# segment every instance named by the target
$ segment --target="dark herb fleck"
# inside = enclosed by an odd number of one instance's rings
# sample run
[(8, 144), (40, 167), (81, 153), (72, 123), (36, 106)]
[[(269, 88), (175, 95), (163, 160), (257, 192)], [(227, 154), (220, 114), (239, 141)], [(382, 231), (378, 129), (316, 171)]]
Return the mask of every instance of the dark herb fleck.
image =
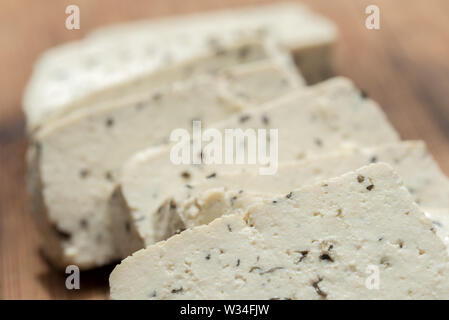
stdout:
[(80, 176), (81, 178), (85, 178), (89, 176), (90, 172), (88, 169), (82, 169), (80, 172)]
[(240, 259), (238, 259), (236, 265), (236, 267), (239, 267), (240, 265)]
[(321, 259), (319, 260), (331, 261), (329, 262), (334, 262), (333, 258), (327, 253), (322, 253), (324, 254), (321, 254), (319, 258)]
[(187, 171), (183, 171), (181, 174), (182, 178), (187, 179), (189, 179), (191, 176), (189, 172)]
[(370, 160), (370, 163), (376, 163), (378, 161), (376, 156), (372, 156)]
[(364, 182), (365, 178), (364, 176), (360, 175), (358, 175), (357, 180), (360, 184), (361, 183)]
[(278, 270), (281, 270), (285, 268), (282, 267), (275, 267), (271, 268), (263, 272), (258, 273), (261, 275), (263, 275), (268, 273), (272, 273)]
[(254, 267), (251, 267), (249, 271), (250, 273), (256, 270), (261, 270), (261, 268), (256, 266), (252, 266)]
[(316, 145), (321, 147), (323, 144), (321, 139), (317, 138), (316, 137), (314, 141)]
[(316, 281), (312, 282), (312, 285), (315, 290), (317, 294), (324, 298), (328, 297), (327, 296), (327, 293), (323, 292), (319, 286), (319, 284), (323, 279), (320, 277), (318, 277), (318, 279)]
[(55, 226), (54, 229), (58, 236), (60, 238), (65, 241), (66, 241), (70, 240), (71, 236), (71, 233), (64, 231)]
[(88, 221), (85, 219), (81, 219), (80, 222), (80, 226), (84, 229), (86, 229), (88, 226)]
[(183, 288), (181, 287), (177, 289), (172, 289), (171, 292), (173, 294), (177, 294), (182, 292), (183, 290)]
[(251, 50), (251, 47), (247, 45), (239, 49), (238, 54), (239, 59), (245, 59), (249, 54)]
[(309, 252), (310, 251), (303, 250), (305, 251), (302, 251), (298, 252), (302, 255), (295, 261), (295, 264), (297, 264), (303, 261), (307, 256)]
[(268, 125), (269, 123), (269, 118), (265, 115), (263, 115), (262, 118), (262, 122), (264, 125)]
[(231, 232), (232, 232), (232, 229), (230, 224), (227, 224), (228, 231)]
[(106, 181), (107, 180), (112, 182), (114, 181), (114, 177), (111, 171), (107, 171), (105, 174)]
[(112, 127), (114, 124), (114, 119), (112, 118), (107, 118), (106, 122), (106, 126), (108, 127)]
[(207, 254), (205, 258), (206, 260), (210, 260), (211, 256), (210, 254)]
[(213, 173), (207, 176), (206, 177), (207, 179), (214, 178), (216, 177), (216, 173)]
[(293, 193), (294, 192), (291, 192), (287, 194), (286, 197), (288, 199), (290, 199), (292, 197)]
[(242, 123), (243, 123), (249, 120), (250, 118), (250, 116), (248, 115), (245, 115), (241, 116), (239, 120), (241, 124)]
[(374, 184), (373, 186), (372, 184), (368, 186), (365, 188), (369, 191), (370, 191), (374, 188)]
[(389, 258), (384, 257), (380, 260), (380, 264), (387, 266), (385, 267), (390, 267), (391, 265), (388, 259)]

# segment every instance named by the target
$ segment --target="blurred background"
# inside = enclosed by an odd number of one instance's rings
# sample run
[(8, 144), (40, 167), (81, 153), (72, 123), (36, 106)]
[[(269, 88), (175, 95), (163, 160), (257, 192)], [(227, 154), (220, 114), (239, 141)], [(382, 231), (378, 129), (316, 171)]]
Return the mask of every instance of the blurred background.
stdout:
[[(59, 0), (1, 0), (0, 5), (0, 299), (59, 299), (76, 298), (102, 299), (107, 297), (109, 268), (86, 272), (81, 275), (81, 290), (69, 291), (65, 288), (65, 274), (52, 270), (39, 253), (40, 237), (27, 210), (25, 186), (25, 169), (24, 160), (26, 144), (23, 114), (21, 110), (21, 97), (35, 61), (44, 50), (67, 41), (79, 39), (97, 27), (125, 21), (264, 3), (272, 1), (235, 0)], [(335, 50), (333, 62), (335, 73), (349, 77), (373, 99), (380, 103), (392, 123), (404, 139), (420, 139), (424, 140), (445, 173), (449, 173), (449, 1), (445, 0), (338, 0), (303, 0), (309, 7), (334, 21), (339, 29), (340, 36)], [(81, 30), (66, 30), (65, 25), (65, 8), (72, 4), (79, 5), (81, 16)], [(369, 30), (365, 28), (365, 8), (373, 3), (380, 8), (380, 30)]]

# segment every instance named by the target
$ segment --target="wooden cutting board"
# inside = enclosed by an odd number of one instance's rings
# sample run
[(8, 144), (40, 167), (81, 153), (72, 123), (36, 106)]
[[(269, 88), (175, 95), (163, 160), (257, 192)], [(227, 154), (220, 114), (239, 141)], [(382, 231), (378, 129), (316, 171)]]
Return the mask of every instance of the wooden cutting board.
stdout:
[[(0, 7), (0, 299), (102, 299), (107, 298), (109, 267), (81, 274), (81, 290), (69, 291), (65, 289), (65, 274), (51, 269), (39, 253), (41, 239), (33, 224), (26, 202), (24, 157), (26, 146), (23, 115), (20, 108), (22, 93), (36, 58), (45, 49), (70, 40), (78, 39), (97, 26), (128, 20), (183, 13), (256, 3), (261, 1), (232, 0), (228, 1), (208, 0), (140, 0), (130, 1), (110, 0), (30, 1), (2, 0)], [(339, 27), (341, 36), (335, 54), (335, 73), (350, 77), (371, 97), (380, 103), (391, 121), (404, 139), (424, 139), (444, 171), (449, 173), (449, 0), (362, 1), (344, 0), (306, 0), (311, 7), (332, 19)], [(71, 4), (78, 4), (81, 12), (81, 29), (72, 31), (65, 30), (65, 7)], [(380, 30), (369, 30), (365, 28), (365, 8), (371, 3), (379, 6), (381, 19)]]

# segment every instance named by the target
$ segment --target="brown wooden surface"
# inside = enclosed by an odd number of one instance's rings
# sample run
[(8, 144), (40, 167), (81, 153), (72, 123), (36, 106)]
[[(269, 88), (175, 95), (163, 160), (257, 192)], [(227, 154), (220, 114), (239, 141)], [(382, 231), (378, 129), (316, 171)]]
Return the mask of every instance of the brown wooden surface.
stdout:
[[(120, 21), (254, 3), (258, 1), (231, 0), (227, 1), (209, 0), (150, 0), (146, 1), (94, 0), (2, 0), (0, 4), (0, 299), (31, 299), (104, 298), (107, 294), (107, 280), (111, 267), (81, 274), (81, 290), (75, 292), (66, 290), (64, 284), (64, 274), (53, 271), (39, 255), (40, 240), (27, 210), (24, 177), (24, 155), (26, 146), (23, 115), (20, 108), (21, 96), (35, 59), (43, 50), (66, 41), (80, 38), (95, 27)], [(449, 1), (445, 0), (371, 0), (367, 1), (347, 0), (306, 0), (311, 7), (335, 21), (339, 28), (341, 36), (335, 54), (335, 72), (349, 77), (382, 105), (389, 118), (404, 139), (424, 139), (445, 172), (449, 173)], [(368, 4), (378, 4), (381, 12), (381, 30), (366, 30), (364, 23), (365, 18), (364, 9)], [(73, 31), (65, 30), (65, 7), (70, 4), (78, 4), (81, 12), (81, 29)]]

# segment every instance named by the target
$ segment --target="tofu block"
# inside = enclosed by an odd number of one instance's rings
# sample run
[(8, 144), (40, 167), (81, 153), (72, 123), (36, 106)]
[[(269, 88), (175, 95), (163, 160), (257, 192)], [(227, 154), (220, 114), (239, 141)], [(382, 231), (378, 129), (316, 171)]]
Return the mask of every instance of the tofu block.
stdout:
[(232, 46), (249, 37), (270, 38), (292, 53), (297, 64), (307, 72), (307, 78), (315, 82), (330, 74), (330, 49), (336, 37), (336, 27), (328, 20), (311, 12), (306, 8), (298, 4), (277, 4), (252, 8), (221, 11), (188, 16), (121, 25), (100, 30), (80, 41), (76, 41), (53, 48), (44, 53), (37, 62), (23, 98), (23, 106), (27, 119), (28, 130), (31, 132), (43, 124), (50, 115), (63, 112), (72, 105), (96, 93), (168, 67), (210, 55), (222, 55), (226, 47)]
[[(31, 80), (25, 93), (24, 104), (27, 118), (29, 134), (32, 134), (44, 125), (76, 112), (84, 112), (93, 110), (103, 104), (117, 103), (122, 100), (178, 82), (187, 80), (192, 77), (203, 74), (216, 74), (221, 72), (246, 74), (248, 71), (239, 71), (239, 67), (252, 68), (251, 65), (264, 64), (274, 64), (285, 72), (291, 82), (295, 81), (298, 85), (304, 85), (304, 81), (301, 75), (292, 68), (293, 61), (288, 53), (273, 42), (259, 37), (249, 37), (236, 40), (223, 47), (218, 51), (208, 51), (154, 70), (146, 70), (140, 67), (137, 75), (131, 76), (126, 68), (126, 64), (117, 65), (114, 69), (97, 84), (101, 86), (97, 88), (91, 83), (99, 77), (91, 74), (78, 85), (73, 84), (64, 95), (58, 95), (55, 87), (49, 88), (53, 91), (48, 99), (44, 98), (48, 81), (43, 80), (37, 81)], [(58, 81), (56, 86), (62, 86), (64, 82)], [(66, 65), (62, 72), (69, 72)], [(50, 104), (46, 104), (45, 101), (54, 101)], [(79, 86), (86, 86), (84, 91)], [(118, 76), (120, 80), (113, 80)], [(73, 58), (75, 65), (77, 60)], [(34, 73), (38, 75), (43, 73)], [(26, 102), (31, 99), (30, 103)]]
[[(427, 150), (424, 143), (420, 141), (408, 141), (369, 148), (358, 148), (328, 155), (319, 156), (304, 160), (282, 164), (279, 168), (276, 175), (259, 175), (255, 172), (233, 173), (215, 175), (213, 179), (203, 179), (197, 183), (192, 182), (179, 193), (173, 195), (168, 205), (174, 207), (185, 227), (189, 228), (198, 225), (208, 223), (220, 216), (240, 208), (245, 208), (251, 201), (245, 199), (246, 193), (275, 194), (286, 193), (290, 190), (325, 179), (335, 177), (344, 173), (378, 161), (389, 163), (403, 179), (405, 185), (417, 203), (424, 208), (449, 208), (449, 179), (444, 175), (436, 162)], [(168, 208), (164, 208), (161, 212), (169, 212)], [(159, 230), (159, 225), (154, 227)]]
[[(244, 67), (246, 71), (231, 69), (230, 74), (236, 76), (230, 78), (228, 73), (222, 73), (195, 77), (188, 81), (176, 83), (159, 89), (128, 97), (113, 104), (104, 102), (93, 110), (81, 109), (56, 121), (50, 122), (35, 134), (28, 154), (29, 170), (29, 187), (32, 200), (32, 209), (46, 238), (44, 250), (47, 256), (58, 266), (73, 264), (85, 269), (101, 266), (119, 259), (114, 244), (106, 211), (108, 201), (113, 191), (121, 171), (122, 164), (132, 155), (139, 150), (166, 142), (173, 128), (191, 128), (192, 119), (202, 119), (205, 123), (217, 121), (246, 108), (253, 102), (257, 104), (265, 99), (273, 99), (269, 92), (276, 96), (280, 96), (298, 87), (289, 78), (282, 69), (271, 65), (258, 65), (253, 68)], [(248, 82), (248, 99), (242, 105), (236, 91), (240, 93), (245, 87)], [(253, 89), (254, 78), (258, 79), (261, 90), (259, 97)]]
[[(400, 139), (376, 103), (363, 97), (358, 89), (346, 78), (334, 78), (322, 83), (288, 95), (256, 109), (252, 109), (210, 126), (222, 131), (228, 128), (240, 128), (244, 130), (248, 128), (278, 128), (278, 162), (292, 161), (313, 155), (329, 153), (333, 151), (356, 146), (374, 146), (390, 142), (396, 142)], [(170, 201), (172, 196), (185, 190), (186, 186), (202, 180), (206, 177), (239, 170), (248, 170), (252, 166), (226, 165), (175, 165), (170, 160), (171, 147), (141, 151), (126, 163), (120, 181), (120, 191), (125, 202), (121, 207), (128, 208), (124, 214), (119, 214), (120, 210), (112, 210), (111, 219), (118, 244), (124, 256), (137, 249), (165, 239), (167, 234), (163, 228), (155, 227), (161, 224), (170, 226), (170, 213), (163, 213), (164, 207), (170, 208)], [(140, 239), (126, 240), (128, 235), (139, 235)], [(129, 243), (134, 244), (127, 248)]]
[(289, 192), (285, 195), (256, 203), (243, 214), (233, 214), (216, 219), (210, 224), (189, 229), (167, 240), (138, 251), (124, 260), (115, 268), (110, 277), (110, 295), (112, 299), (347, 299), (449, 299), (449, 258), (444, 245), (432, 225), (402, 183), (400, 177), (386, 164), (374, 164), (342, 176)]

